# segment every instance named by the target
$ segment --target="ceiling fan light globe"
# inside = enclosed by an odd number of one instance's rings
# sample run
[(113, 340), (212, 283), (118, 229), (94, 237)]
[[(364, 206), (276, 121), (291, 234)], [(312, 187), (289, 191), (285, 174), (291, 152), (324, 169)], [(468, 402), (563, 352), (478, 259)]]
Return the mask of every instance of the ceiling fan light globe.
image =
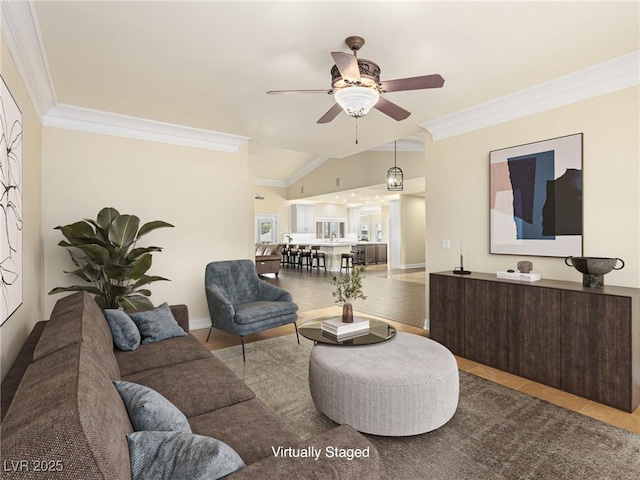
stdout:
[(372, 88), (357, 86), (353, 86), (340, 89), (335, 92), (334, 97), (336, 101), (348, 115), (358, 118), (366, 115), (373, 108), (380, 98), (378, 91)]

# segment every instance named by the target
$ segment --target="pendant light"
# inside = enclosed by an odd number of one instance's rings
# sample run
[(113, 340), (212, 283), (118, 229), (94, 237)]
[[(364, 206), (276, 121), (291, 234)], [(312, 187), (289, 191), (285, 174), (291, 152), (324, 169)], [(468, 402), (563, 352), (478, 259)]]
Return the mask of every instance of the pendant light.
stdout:
[(390, 168), (387, 172), (387, 187), (388, 191), (403, 191), (403, 173), (401, 169), (396, 165), (397, 149), (397, 143), (398, 142), (394, 141), (394, 166)]

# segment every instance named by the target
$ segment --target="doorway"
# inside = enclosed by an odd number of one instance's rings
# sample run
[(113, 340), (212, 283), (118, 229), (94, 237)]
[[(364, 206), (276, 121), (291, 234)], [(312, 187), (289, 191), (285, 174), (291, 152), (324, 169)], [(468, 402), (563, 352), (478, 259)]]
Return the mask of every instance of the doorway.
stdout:
[(263, 214), (259, 215), (256, 215), (256, 228), (255, 233), (256, 243), (277, 243), (277, 215), (268, 215)]

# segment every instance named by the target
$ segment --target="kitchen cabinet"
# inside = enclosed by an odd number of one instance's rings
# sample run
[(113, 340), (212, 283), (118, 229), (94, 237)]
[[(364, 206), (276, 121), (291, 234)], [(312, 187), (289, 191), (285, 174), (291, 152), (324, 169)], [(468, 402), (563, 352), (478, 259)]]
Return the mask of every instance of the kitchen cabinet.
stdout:
[(315, 232), (315, 209), (314, 205), (298, 204), (294, 204), (292, 207), (292, 229), (293, 233), (311, 233)]
[(478, 273), (460, 276), (447, 271), (429, 275), (430, 307), (430, 337), (450, 349), (453, 353), (547, 385), (630, 412), (640, 405), (640, 289), (610, 286), (600, 289), (583, 287), (581, 283), (546, 280), (529, 283), (499, 279), (490, 274)]
[(354, 263), (367, 265), (372, 264), (382, 264), (387, 263), (387, 244), (376, 243), (374, 244), (365, 243), (363, 244), (358, 244), (353, 247), (353, 251), (355, 252), (354, 259)]

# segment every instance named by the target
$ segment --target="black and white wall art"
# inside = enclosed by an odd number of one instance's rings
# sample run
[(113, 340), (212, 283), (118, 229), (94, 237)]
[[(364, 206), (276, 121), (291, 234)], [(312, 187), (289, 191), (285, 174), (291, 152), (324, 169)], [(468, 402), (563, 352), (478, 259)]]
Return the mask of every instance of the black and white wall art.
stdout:
[(22, 303), (22, 253), (23, 210), (22, 139), (23, 130), (22, 123), (22, 114), (3, 79), (0, 86), (0, 119), (1, 127), (0, 135), (0, 180), (1, 184), (0, 213), (0, 272), (1, 276), (0, 309), (0, 325), (4, 323), (18, 308)]

